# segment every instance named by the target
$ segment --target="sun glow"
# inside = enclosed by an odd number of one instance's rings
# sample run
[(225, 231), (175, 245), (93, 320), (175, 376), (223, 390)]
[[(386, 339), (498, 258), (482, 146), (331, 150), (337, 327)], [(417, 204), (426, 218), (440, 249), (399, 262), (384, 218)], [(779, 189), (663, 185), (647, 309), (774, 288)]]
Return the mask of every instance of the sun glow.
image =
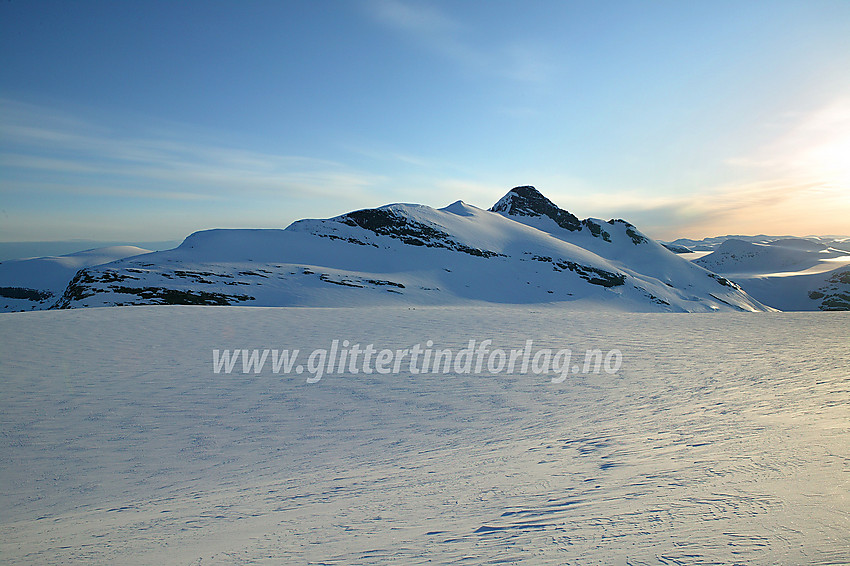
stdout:
[(850, 99), (842, 99), (812, 114), (790, 133), (784, 144), (788, 152), (788, 164), (799, 173), (821, 182), (825, 186), (850, 190)]
[(808, 157), (814, 169), (823, 176), (830, 185), (848, 190), (848, 198), (850, 198), (850, 130), (842, 136), (812, 150)]

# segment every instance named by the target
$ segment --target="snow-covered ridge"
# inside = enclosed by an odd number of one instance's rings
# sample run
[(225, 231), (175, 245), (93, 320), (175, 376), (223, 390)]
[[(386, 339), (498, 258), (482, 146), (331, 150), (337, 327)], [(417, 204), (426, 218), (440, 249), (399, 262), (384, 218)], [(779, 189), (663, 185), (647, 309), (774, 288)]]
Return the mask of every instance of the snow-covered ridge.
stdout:
[(392, 204), (373, 209), (356, 210), (333, 218), (300, 220), (283, 230), (207, 230), (191, 234), (178, 248), (80, 270), (53, 306), (57, 308), (150, 304), (186, 304), (274, 306), (347, 306), (396, 304), (417, 305), (565, 303), (581, 309), (605, 309), (638, 311), (708, 312), (718, 310), (767, 310), (733, 283), (679, 257), (622, 220), (578, 219), (552, 203), (531, 186), (513, 189), (489, 211), (458, 201), (440, 210), (417, 204)]
[(134, 246), (112, 246), (82, 251), (65, 255), (11, 260), (0, 262), (0, 312), (10, 312), (28, 310), (41, 310), (54, 304), (76, 272), (83, 268), (100, 265), (128, 257), (151, 253), (149, 250)]

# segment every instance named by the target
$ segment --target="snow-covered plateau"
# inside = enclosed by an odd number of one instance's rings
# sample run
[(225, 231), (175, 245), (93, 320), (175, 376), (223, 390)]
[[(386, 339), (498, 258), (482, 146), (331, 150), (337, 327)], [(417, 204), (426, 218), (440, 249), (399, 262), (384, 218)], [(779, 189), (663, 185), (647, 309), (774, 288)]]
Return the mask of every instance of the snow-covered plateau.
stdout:
[[(493, 305), (288, 308), (189, 306), (111, 307), (0, 314), (0, 562), (8, 564), (850, 564), (850, 312), (672, 314), (569, 310), (562, 305)], [(312, 384), (300, 373), (214, 371), (214, 349), (323, 349), (336, 340), (394, 350), (421, 344), (460, 351), (473, 339), (496, 348), (571, 349), (578, 361), (589, 350), (620, 351), (623, 360), (616, 373), (575, 371), (560, 382), (547, 372), (414, 373), (406, 366), (392, 373), (331, 372)]]

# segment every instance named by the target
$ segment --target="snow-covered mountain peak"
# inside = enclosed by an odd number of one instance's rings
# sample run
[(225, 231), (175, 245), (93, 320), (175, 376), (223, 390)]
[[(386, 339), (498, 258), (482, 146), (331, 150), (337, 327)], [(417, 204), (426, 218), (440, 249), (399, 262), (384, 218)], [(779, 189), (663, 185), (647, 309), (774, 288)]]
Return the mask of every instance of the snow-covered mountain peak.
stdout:
[(461, 200), (459, 200), (443, 208), (439, 209), (441, 211), (451, 213), (460, 216), (474, 216), (480, 209), (468, 204)]
[(595, 218), (578, 219), (575, 215), (559, 207), (532, 186), (520, 186), (511, 190), (489, 210), (510, 219), (535, 228), (563, 240), (592, 250), (605, 256), (628, 254), (638, 245), (651, 243), (650, 239), (639, 231), (629, 222), (619, 219), (603, 220)]
[(580, 231), (582, 226), (578, 218), (574, 215), (556, 205), (541, 193), (534, 186), (520, 186), (512, 189), (494, 205), (489, 210), (506, 216), (521, 217), (547, 217), (554, 221), (559, 227), (571, 231)]

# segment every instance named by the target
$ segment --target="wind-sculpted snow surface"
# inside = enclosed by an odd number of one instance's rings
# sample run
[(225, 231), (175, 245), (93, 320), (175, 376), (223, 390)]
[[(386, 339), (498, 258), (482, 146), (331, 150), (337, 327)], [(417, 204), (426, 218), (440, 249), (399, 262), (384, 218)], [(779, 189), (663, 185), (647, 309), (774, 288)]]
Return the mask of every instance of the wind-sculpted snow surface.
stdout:
[(529, 186), (512, 190), (489, 212), (459, 201), (440, 210), (416, 204), (398, 204), (351, 212), (331, 219), (297, 221), (284, 230), (207, 230), (190, 235), (178, 248), (80, 271), (55, 303), (54, 308), (151, 304), (182, 304), (280, 306), (433, 305), (496, 303), (519, 304), (567, 302), (581, 309), (600, 308), (631, 311), (707, 312), (717, 310), (759, 311), (767, 309), (736, 286), (721, 284), (713, 274), (679, 257), (643, 235), (627, 221), (576, 220)]
[[(166, 306), (52, 311), (0, 315), (2, 378), (0, 385), (0, 553), (4, 564), (642, 564), (850, 564), (850, 460), (850, 358), (850, 313), (722, 313), (714, 315), (578, 313), (550, 307), (223, 308)], [(521, 348), (531, 339), (535, 349), (621, 351), (623, 360), (618, 372), (577, 372), (553, 383), (553, 375), (504, 373), (442, 374), (335, 372), (310, 385), (303, 373), (213, 371), (213, 349), (274, 348), (308, 352), (341, 340), (398, 351), (431, 341), (434, 348), (461, 350), (471, 340), (492, 339), (491, 349)]]

